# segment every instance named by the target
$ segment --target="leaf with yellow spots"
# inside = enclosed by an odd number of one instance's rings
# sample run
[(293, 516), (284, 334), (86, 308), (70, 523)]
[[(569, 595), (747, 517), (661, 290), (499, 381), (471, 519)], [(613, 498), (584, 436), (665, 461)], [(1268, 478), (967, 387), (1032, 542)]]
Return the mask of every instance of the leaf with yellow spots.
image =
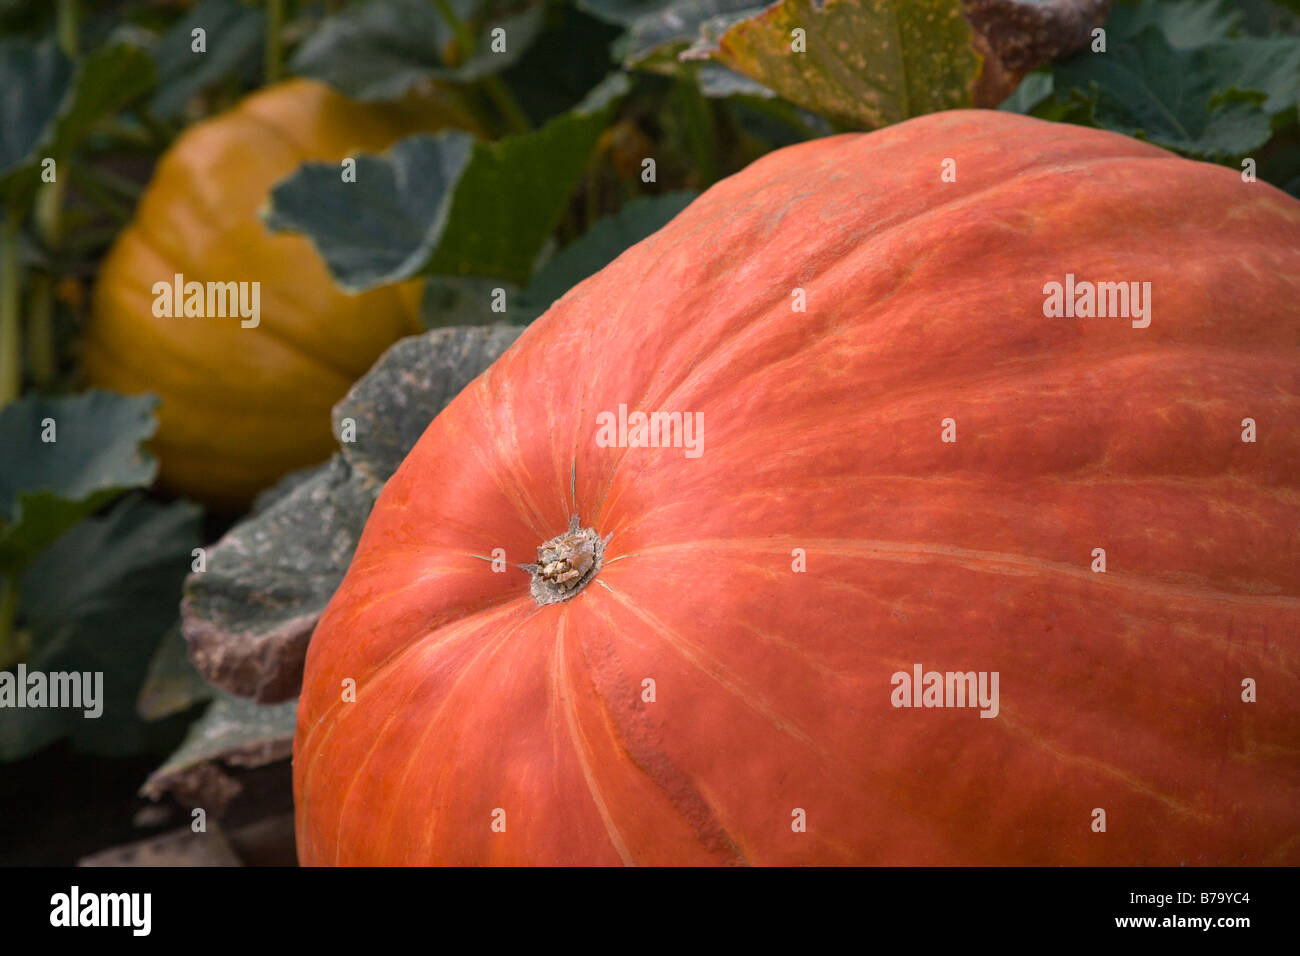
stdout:
[(850, 127), (877, 128), (929, 112), (972, 106), (985, 58), (975, 49), (975, 34), (963, 15), (960, 0), (784, 0), (747, 19), (716, 18), (704, 24), (701, 41), (681, 55), (685, 59), (713, 59), (771, 88), (785, 98)]

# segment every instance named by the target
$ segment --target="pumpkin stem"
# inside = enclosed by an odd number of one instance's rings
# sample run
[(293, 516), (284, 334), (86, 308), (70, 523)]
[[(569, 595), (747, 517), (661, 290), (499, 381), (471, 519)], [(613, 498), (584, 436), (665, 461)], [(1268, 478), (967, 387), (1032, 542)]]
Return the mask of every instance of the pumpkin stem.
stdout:
[(19, 244), (19, 222), (16, 214), (10, 209), (0, 227), (0, 409), (19, 397), (22, 387), (21, 337), (20, 320), (21, 302)]
[(603, 564), (605, 549), (612, 537), (612, 533), (603, 539), (593, 528), (581, 528), (579, 517), (575, 514), (571, 518), (567, 531), (544, 542), (538, 548), (538, 563), (518, 565), (532, 574), (530, 591), (539, 606), (567, 601), (584, 589), (594, 578)]
[(78, 0), (58, 0), (56, 11), (56, 35), (60, 48), (69, 59), (77, 60), (79, 52), (79, 19)]
[(281, 80), (283, 60), (283, 52), (281, 32), (283, 28), (284, 15), (283, 0), (267, 0), (267, 10), (264, 52), (264, 84), (269, 86)]
[[(26, 339), (28, 371), (32, 382), (37, 388), (47, 388), (57, 375), (54, 335), (55, 277), (52, 271), (39, 269), (32, 272), (29, 283)], [(33, 217), (37, 233), (51, 253), (58, 253), (63, 245), (62, 213), (69, 167), (65, 161), (61, 171), (64, 175), (53, 182), (43, 184), (36, 196)]]
[(24, 634), (16, 630), (15, 625), (18, 597), (19, 581), (17, 573), (0, 573), (0, 670), (10, 669), (24, 658), (29, 647)]

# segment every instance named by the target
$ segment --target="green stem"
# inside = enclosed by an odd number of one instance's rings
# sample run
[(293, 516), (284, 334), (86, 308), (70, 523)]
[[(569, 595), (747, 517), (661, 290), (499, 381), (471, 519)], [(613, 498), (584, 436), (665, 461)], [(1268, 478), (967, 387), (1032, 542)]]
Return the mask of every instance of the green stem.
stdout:
[(137, 202), (144, 192), (144, 186), (135, 180), (105, 170), (82, 164), (79, 164), (72, 169), (72, 181), (80, 187), (88, 181), (110, 193), (132, 203)]
[(461, 20), (457, 17), (448, 0), (433, 0), (435, 6), (455, 35), (462, 46), (465, 59), (473, 55), (476, 45), (474, 39)]
[(573, 203), (568, 203), (565, 207), (561, 220), (555, 232), (555, 238), (561, 248), (568, 245), (580, 234), (577, 224), (577, 218)]
[[(29, 290), (26, 337), (28, 372), (37, 388), (49, 387), (56, 375), (56, 365), (54, 339), (54, 275), (44, 270), (33, 272)], [(38, 235), (51, 253), (56, 253), (63, 247), (62, 210), (69, 167), (65, 159), (61, 177), (42, 186), (36, 197), (34, 213), (34, 224)]]
[(87, 167), (77, 166), (71, 171), (73, 180), (80, 196), (87, 199), (121, 226), (125, 226), (130, 220), (134, 201), (138, 198), (138, 192), (133, 189), (134, 184), (127, 180), (102, 174)]
[[(176, 138), (180, 129), (168, 121), (161, 120), (154, 116), (147, 110), (142, 109), (137, 112), (139, 120), (145, 131), (146, 141), (156, 149), (165, 148)], [(238, 98), (243, 92), (236, 79), (234, 83), (235, 88), (234, 97)]]
[[(525, 112), (500, 76), (490, 74), (482, 79), (478, 84), (492, 101), (513, 132), (523, 134), (532, 130), (532, 125)], [(454, 34), (462, 49), (465, 61), (473, 56), (477, 46), (475, 39), (466, 26), (456, 15), (448, 0), (432, 0), (435, 6)]]
[[(65, 246), (65, 254), (75, 259), (80, 258), (93, 257), (96, 261), (100, 258), (98, 254), (111, 244), (128, 220), (124, 220), (120, 223), (110, 223), (78, 229)], [(82, 263), (69, 270), (69, 274), (77, 274), (78, 268), (92, 276), (96, 270), (92, 267), (87, 270), (87, 266), (97, 265), (97, 263)]]
[(763, 113), (789, 126), (798, 132), (803, 138), (808, 140), (820, 138), (824, 133), (818, 130), (802, 119), (797, 108), (791, 104), (773, 99), (762, 99), (754, 97), (746, 101), (746, 105), (755, 110)]
[(33, 213), (35, 227), (38, 235), (48, 246), (57, 247), (62, 239), (62, 212), (66, 180), (70, 173), (70, 167), (67, 159), (60, 159), (57, 178), (52, 182), (42, 184), (36, 196)]
[[(54, 327), (54, 275), (40, 269), (32, 274), (28, 295), (26, 339), (27, 355), (27, 370), (37, 388), (44, 388), (52, 383), (56, 374)], [(43, 184), (36, 196), (33, 213), (34, 225), (37, 234), (50, 252), (58, 252), (62, 243), (62, 213), (69, 168), (66, 159), (59, 157), (59, 175), (54, 182)], [(56, 0), (56, 35), (60, 48), (70, 60), (79, 58), (79, 0)], [(10, 332), (12, 343), (6, 337), (5, 348), (18, 349), (17, 332)]]
[(533, 127), (526, 114), (503, 80), (499, 76), (489, 75), (480, 81), (483, 88), (502, 115), (514, 133), (529, 133)]
[(56, 32), (59, 46), (68, 58), (75, 60), (79, 56), (78, 0), (58, 0), (56, 19)]
[(679, 102), (683, 110), (686, 136), (694, 165), (701, 179), (701, 189), (710, 185), (717, 179), (717, 166), (715, 145), (716, 131), (711, 102), (703, 95), (693, 77), (688, 77), (678, 81)]
[(584, 210), (585, 228), (589, 230), (600, 215), (601, 186), (602, 182), (601, 172), (603, 167), (602, 160), (603, 156), (598, 150), (587, 167), (584, 194)]
[(19, 252), (19, 221), (16, 213), (11, 211), (6, 215), (0, 231), (0, 410), (20, 395), (22, 369), (21, 364), (20, 306), (21, 298)]
[(57, 373), (54, 344), (54, 278), (45, 271), (33, 272), (28, 291), (27, 326), (25, 338), (27, 366), (27, 371), (32, 383), (36, 388), (45, 389), (53, 383)]
[(265, 83), (269, 85), (279, 81), (282, 74), (282, 32), (284, 17), (283, 0), (267, 0), (267, 19), (265, 43)]
[(157, 152), (160, 145), (151, 129), (142, 125), (129, 125), (115, 119), (108, 119), (95, 124), (93, 130), (113, 140), (107, 151), (120, 152), (124, 146), (136, 148), (140, 152)]
[(18, 598), (18, 584), (17, 575), (11, 572), (0, 572), (0, 670), (7, 669), (18, 663), (24, 655), (26, 650), (15, 626)]

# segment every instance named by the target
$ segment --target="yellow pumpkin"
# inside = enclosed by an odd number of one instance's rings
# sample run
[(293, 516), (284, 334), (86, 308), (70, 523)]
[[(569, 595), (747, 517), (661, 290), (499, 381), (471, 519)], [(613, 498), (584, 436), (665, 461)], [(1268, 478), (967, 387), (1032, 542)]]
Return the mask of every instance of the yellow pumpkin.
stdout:
[[(286, 472), (326, 459), (334, 448), (329, 409), (392, 341), (420, 330), (418, 280), (352, 296), (339, 289), (310, 243), (301, 236), (270, 233), (257, 215), (273, 185), (306, 161), (337, 161), (361, 151), (381, 151), (406, 134), (452, 126), (474, 130), (474, 122), (441, 93), (383, 105), (357, 103), (314, 81), (294, 79), (252, 94), (232, 110), (188, 128), (160, 160), (132, 223), (120, 234), (103, 263), (94, 289), (92, 315), (83, 348), (87, 384), (127, 393), (155, 392), (163, 399), (153, 447), (160, 461), (162, 482), (169, 488), (218, 506), (238, 507)], [(256, 327), (243, 327), (240, 316), (195, 316), (155, 314), (155, 301), (166, 299), (157, 311), (168, 312), (171, 296), (155, 295), (155, 283), (172, 284), (179, 273), (185, 282), (259, 282), (260, 314)]]

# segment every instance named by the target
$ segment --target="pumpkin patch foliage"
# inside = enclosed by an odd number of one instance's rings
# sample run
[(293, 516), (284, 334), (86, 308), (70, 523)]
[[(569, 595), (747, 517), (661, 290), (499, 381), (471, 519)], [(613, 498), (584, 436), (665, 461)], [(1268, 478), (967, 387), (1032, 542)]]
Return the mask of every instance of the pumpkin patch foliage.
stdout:
[(0, 3), (0, 787), (0, 864), (405, 866), (1276, 867), (1300, 864), (1300, 303), (1300, 12), (1290, 0), (6, 0)]

